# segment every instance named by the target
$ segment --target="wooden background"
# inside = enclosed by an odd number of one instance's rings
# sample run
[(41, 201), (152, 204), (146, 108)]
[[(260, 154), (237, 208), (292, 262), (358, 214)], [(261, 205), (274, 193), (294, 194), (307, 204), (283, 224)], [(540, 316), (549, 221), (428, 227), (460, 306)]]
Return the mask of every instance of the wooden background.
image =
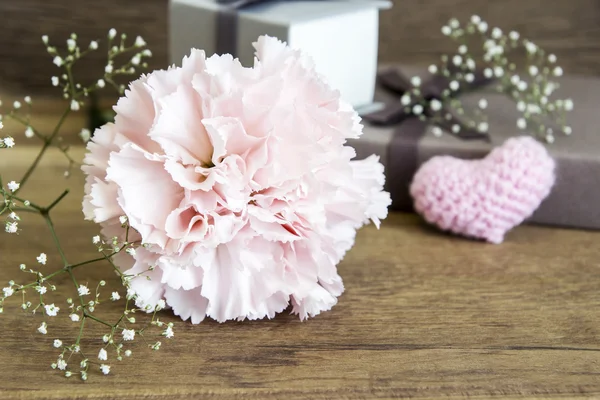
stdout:
[[(452, 44), (440, 34), (440, 26), (453, 16), (463, 20), (476, 13), (493, 25), (500, 26), (504, 31), (514, 29), (558, 56), (560, 63), (567, 72), (600, 75), (600, 1), (596, 0), (396, 0), (394, 8), (381, 13), (380, 48), (380, 60), (385, 62), (430, 63), (445, 52), (453, 50)], [(72, 31), (76, 31), (84, 42), (103, 36), (112, 27), (133, 35), (140, 34), (146, 39), (155, 55), (151, 67), (164, 67), (167, 63), (167, 37), (168, 0), (105, 0), (101, 1), (83, 0), (1, 0), (0, 5), (0, 90), (36, 93), (52, 92), (48, 76), (58, 71), (44, 51), (40, 38), (44, 32), (62, 43)], [(77, 72), (82, 81), (97, 77), (102, 59), (99, 54)]]

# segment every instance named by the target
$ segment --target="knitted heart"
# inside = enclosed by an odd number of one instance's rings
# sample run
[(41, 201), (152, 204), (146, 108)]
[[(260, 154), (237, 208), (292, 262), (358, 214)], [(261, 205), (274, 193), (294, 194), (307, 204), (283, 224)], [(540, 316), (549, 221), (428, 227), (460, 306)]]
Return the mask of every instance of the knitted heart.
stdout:
[(492, 243), (501, 243), (506, 232), (518, 225), (531, 215), (550, 192), (555, 180), (555, 164), (543, 145), (529, 136), (507, 139), (503, 145), (492, 150), (483, 160), (462, 160), (447, 156), (437, 156), (424, 163), (414, 176), (410, 189), (416, 211), (422, 215), (428, 222), (436, 224), (439, 228), (470, 237), (485, 239)]

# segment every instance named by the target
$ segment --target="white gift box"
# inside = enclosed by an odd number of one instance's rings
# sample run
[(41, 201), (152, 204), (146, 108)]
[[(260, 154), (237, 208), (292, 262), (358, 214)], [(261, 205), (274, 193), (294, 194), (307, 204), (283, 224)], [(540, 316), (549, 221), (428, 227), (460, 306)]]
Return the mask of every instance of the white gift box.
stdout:
[[(379, 10), (391, 7), (391, 2), (383, 0), (336, 0), (330, 1), (294, 1), (268, 2), (251, 5), (235, 11), (237, 15), (233, 17), (232, 39), (235, 44), (234, 54), (244, 66), (252, 66), (254, 58), (253, 42), (261, 35), (273, 36), (309, 54), (315, 62), (317, 71), (323, 75), (332, 87), (339, 90), (343, 99), (357, 108), (372, 103), (374, 93), (377, 68), (378, 34)], [(218, 25), (224, 23), (221, 18), (228, 8), (212, 0), (170, 0), (169, 33), (170, 63), (179, 65), (183, 57), (189, 53), (191, 48), (204, 49), (208, 57), (217, 51), (217, 32), (225, 27)]]

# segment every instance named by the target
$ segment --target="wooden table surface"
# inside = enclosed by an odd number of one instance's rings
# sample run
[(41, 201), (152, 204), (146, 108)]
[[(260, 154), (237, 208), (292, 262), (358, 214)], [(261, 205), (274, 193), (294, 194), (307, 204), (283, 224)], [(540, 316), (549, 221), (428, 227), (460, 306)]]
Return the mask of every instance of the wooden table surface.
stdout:
[[(111, 374), (105, 377), (95, 372), (85, 384), (76, 378), (67, 379), (49, 368), (57, 353), (51, 344), (55, 336), (64, 340), (76, 334), (64, 314), (50, 326), (46, 337), (35, 332), (42, 318), (20, 312), (18, 300), (7, 304), (0, 318), (0, 367), (2, 371), (0, 398), (186, 399), (195, 398), (325, 399), (477, 397), (534, 398), (569, 398), (587, 395), (600, 396), (600, 233), (527, 226), (516, 228), (502, 245), (491, 245), (448, 236), (427, 227), (415, 215), (391, 214), (378, 232), (372, 225), (360, 230), (356, 244), (338, 267), (347, 289), (333, 310), (304, 322), (286, 313), (267, 321), (217, 323), (209, 320), (194, 326), (163, 313), (166, 321), (175, 321), (175, 337), (154, 353), (141, 344), (134, 348), (134, 357), (112, 365)], [(54, 212), (58, 233), (65, 244), (67, 256), (72, 263), (97, 256), (91, 240), (98, 228), (83, 221), (80, 209), (83, 179), (78, 173), (66, 182), (61, 176), (65, 164), (59, 154), (51, 151), (23, 195), (42, 204), (56, 197), (67, 184), (74, 190)], [(44, 223), (37, 215), (24, 215), (21, 235), (0, 235), (0, 283), (20, 277), (19, 263), (35, 264), (35, 256), (44, 250), (49, 255), (48, 270), (59, 265)], [(38, 149), (22, 146), (0, 154), (0, 170), (6, 180), (19, 177)], [(107, 291), (119, 284), (105, 265), (77, 270), (79, 281), (109, 280)], [(101, 343), (99, 330), (95, 337), (88, 336), (83, 343), (98, 349)], [(121, 304), (101, 304), (100, 312), (119, 311)], [(72, 289), (65, 280), (58, 291)], [(81, 147), (74, 152), (81, 158)]]

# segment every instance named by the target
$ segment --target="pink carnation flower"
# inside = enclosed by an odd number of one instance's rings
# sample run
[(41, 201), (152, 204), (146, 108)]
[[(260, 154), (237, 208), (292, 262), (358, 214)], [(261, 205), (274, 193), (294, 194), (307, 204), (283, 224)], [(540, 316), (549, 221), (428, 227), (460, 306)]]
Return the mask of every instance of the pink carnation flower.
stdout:
[(133, 82), (115, 107), (116, 121), (97, 130), (89, 145), (83, 169), (87, 176), (83, 207), (86, 218), (101, 224), (106, 237), (125, 235), (118, 218), (125, 214), (138, 239), (143, 245), (133, 255), (121, 254), (114, 261), (128, 274), (144, 273), (151, 277), (131, 280), (140, 307), (153, 306), (163, 299), (180, 318), (199, 324), (207, 315), (218, 321), (269, 318), (289, 307), (303, 319), (331, 308), (344, 288), (336, 266), (353, 244), (356, 230), (370, 220), (376, 224), (387, 215), (390, 195), (382, 190), (384, 182), (383, 167), (375, 156), (354, 162), (355, 150), (345, 145), (346, 139), (358, 137), (363, 130), (356, 112), (340, 100), (338, 92), (329, 88), (315, 71), (311, 60), (272, 37), (260, 37), (255, 44), (257, 59), (253, 68), (245, 68), (229, 55), (206, 57), (203, 51), (193, 50), (180, 66), (154, 72)]

